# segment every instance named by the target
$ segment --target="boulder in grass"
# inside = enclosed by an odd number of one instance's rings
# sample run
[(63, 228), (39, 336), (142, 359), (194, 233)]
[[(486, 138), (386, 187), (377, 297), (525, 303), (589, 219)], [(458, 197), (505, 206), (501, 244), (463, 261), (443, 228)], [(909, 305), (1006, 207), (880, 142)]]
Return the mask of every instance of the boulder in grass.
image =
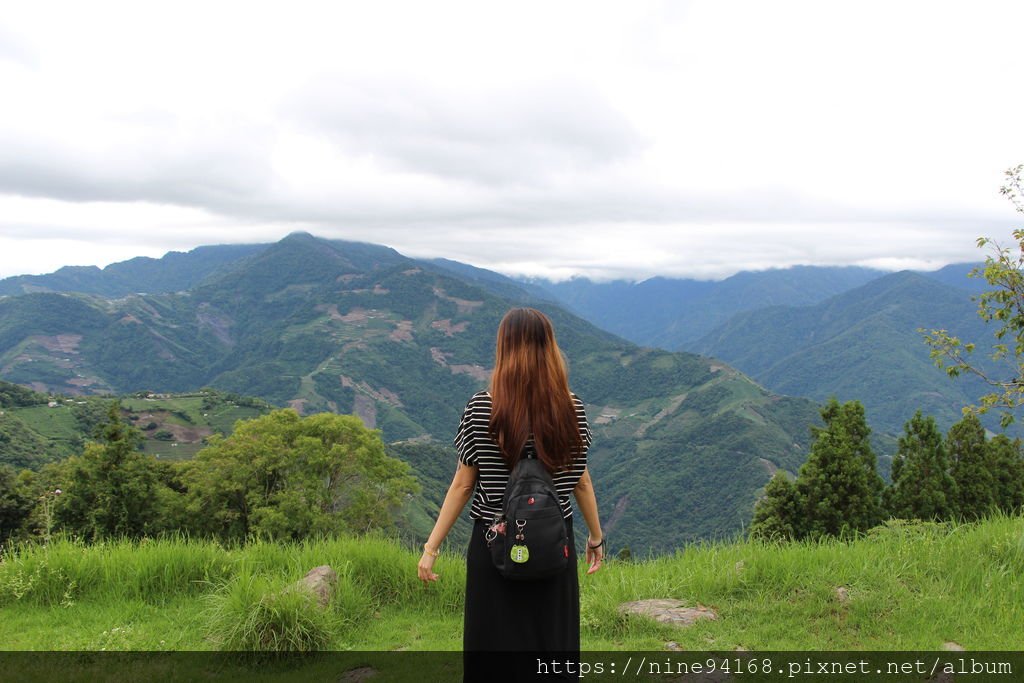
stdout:
[(364, 666), (346, 671), (339, 680), (339, 683), (358, 683), (376, 676), (378, 671), (370, 666)]
[(325, 608), (329, 603), (335, 586), (337, 582), (337, 574), (328, 564), (312, 568), (304, 577), (294, 584), (296, 588), (310, 591), (316, 598), (319, 605)]
[(683, 627), (689, 626), (701, 619), (710, 619), (715, 620), (719, 617), (714, 610), (699, 604), (695, 607), (687, 607), (683, 601), (672, 599), (648, 599), (623, 603), (619, 605), (619, 612), (636, 614), (650, 618), (660, 623), (665, 623)]

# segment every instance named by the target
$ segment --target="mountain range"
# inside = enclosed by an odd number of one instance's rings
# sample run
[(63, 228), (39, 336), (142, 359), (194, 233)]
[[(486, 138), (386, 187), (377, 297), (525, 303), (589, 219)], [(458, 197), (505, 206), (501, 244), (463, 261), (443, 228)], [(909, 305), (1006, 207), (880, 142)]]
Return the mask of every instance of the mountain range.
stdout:
[(103, 269), (93, 266), (66, 266), (52, 273), (43, 275), (20, 275), (0, 280), (0, 295), (13, 295), (35, 292), (79, 292), (114, 297), (143, 292), (160, 293), (189, 290), (208, 277), (246, 257), (265, 249), (267, 245), (217, 245), (199, 247), (189, 252), (170, 252), (161, 258), (139, 257), (112, 264)]
[[(810, 425), (819, 419), (814, 402), (772, 394), (727, 364), (689, 353), (638, 347), (545, 300), (543, 292), (462, 264), (413, 260), (380, 245), (325, 240), (297, 232), (274, 244), (224, 250), (215, 246), (199, 252), (137, 262), (135, 270), (111, 267), (89, 274), (91, 291), (24, 291), (69, 288), (67, 274), (17, 280), (21, 293), (0, 298), (0, 377), (43, 391), (69, 394), (188, 391), (206, 386), (260, 398), (307, 413), (325, 410), (354, 413), (380, 431), (393, 450), (409, 461), (425, 486), (419, 524), (427, 524), (455, 465), (449, 445), (466, 399), (487, 382), (497, 324), (508, 308), (529, 302), (550, 315), (569, 361), (573, 389), (585, 400), (596, 438), (589, 460), (613, 548), (629, 545), (634, 552), (670, 550), (689, 540), (734, 533), (748, 522), (757, 493), (778, 467), (794, 472), (806, 457)], [(188, 274), (177, 279), (169, 274), (177, 268)]]
[(982, 341), (990, 334), (966, 291), (916, 273), (905, 271), (884, 276), (812, 306), (778, 306), (740, 313), (689, 346), (691, 350), (727, 360), (772, 390), (822, 401), (834, 396), (841, 400), (861, 399), (874, 428), (896, 434), (917, 409), (935, 417), (944, 429), (961, 418), (961, 409), (985, 392), (982, 382), (970, 375), (953, 380), (934, 365), (919, 329), (945, 328), (965, 339)]
[(582, 278), (575, 278), (560, 282), (532, 279), (525, 281), (597, 325), (638, 344), (674, 350), (682, 350), (737, 313), (774, 305), (799, 305), (816, 303), (832, 295), (847, 291), (884, 275), (882, 271), (856, 267), (795, 266), (791, 268), (739, 273), (720, 281), (709, 281), (656, 277), (636, 283), (622, 280), (601, 283)]
[[(962, 407), (976, 401), (986, 390), (980, 379), (967, 376), (952, 380), (933, 364), (919, 329), (946, 329), (985, 348), (992, 331), (978, 318), (973, 297), (988, 287), (983, 278), (967, 276), (979, 264), (952, 264), (936, 271), (889, 273), (862, 268), (808, 267), (740, 273), (717, 283), (657, 278), (639, 283), (624, 282), (596, 283), (581, 278), (559, 283), (529, 281), (590, 321), (636, 342), (708, 355), (730, 363), (772, 391), (823, 401), (830, 397), (863, 402), (882, 449), (890, 454), (895, 446), (894, 436), (918, 409), (935, 417), (944, 429), (960, 418)], [(983, 421), (991, 429), (998, 430), (998, 419), (991, 415)], [(977, 353), (979, 363), (987, 365), (983, 352)]]

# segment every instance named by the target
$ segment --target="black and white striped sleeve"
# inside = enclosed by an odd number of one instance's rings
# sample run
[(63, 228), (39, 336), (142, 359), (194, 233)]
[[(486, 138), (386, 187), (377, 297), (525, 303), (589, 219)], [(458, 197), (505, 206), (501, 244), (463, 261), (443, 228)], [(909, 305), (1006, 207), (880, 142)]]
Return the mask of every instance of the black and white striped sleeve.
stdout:
[(592, 434), (587, 417), (583, 401), (573, 394), (573, 398), (579, 431), (584, 444), (585, 450), (591, 446), (592, 442)]
[(457, 451), (459, 461), (466, 465), (473, 466), (477, 465), (478, 456), (477, 449), (477, 443), (475, 433), (473, 399), (467, 405), (462, 416), (458, 430), (454, 439), (453, 444)]

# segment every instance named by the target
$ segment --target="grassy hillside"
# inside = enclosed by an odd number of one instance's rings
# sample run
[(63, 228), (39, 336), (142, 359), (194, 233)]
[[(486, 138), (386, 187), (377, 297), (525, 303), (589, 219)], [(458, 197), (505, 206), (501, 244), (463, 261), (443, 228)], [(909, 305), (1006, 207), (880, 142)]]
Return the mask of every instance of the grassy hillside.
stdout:
[[(596, 574), (587, 576), (580, 565), (583, 650), (661, 650), (672, 640), (687, 650), (938, 650), (950, 640), (970, 650), (1021, 650), (1020, 625), (1024, 612), (1024, 517), (1002, 517), (971, 525), (895, 524), (879, 528), (858, 541), (770, 545), (744, 541), (699, 544), (653, 561), (610, 561)], [(15, 550), (0, 565), (0, 639), (8, 649), (108, 650), (200, 650), (217, 648), (225, 629), (217, 617), (226, 593), (234, 596), (238, 610), (280, 590), (315, 565), (329, 564), (339, 571), (335, 618), (327, 621), (325, 648), (365, 650), (456, 650), (461, 647), (464, 564), (456, 548), (447, 547), (435, 565), (441, 580), (425, 587), (415, 578), (418, 553), (385, 538), (342, 539), (289, 546), (259, 543), (236, 549), (181, 539), (83, 546), (65, 541)], [(682, 629), (619, 614), (619, 603), (646, 598), (672, 598), (713, 608), (720, 618)]]
[[(141, 431), (143, 451), (166, 459), (178, 460), (190, 458), (203, 447), (206, 438), (215, 433), (230, 434), (237, 420), (254, 418), (269, 411), (271, 406), (260, 400), (208, 390), (185, 395), (144, 394), (120, 398), (123, 417)], [(91, 439), (94, 427), (105, 414), (112, 397), (81, 397), (51, 396), (30, 392), (33, 398), (20, 400), (23, 405), (5, 405), (0, 395), (0, 462), (23, 468), (37, 469), (44, 464), (80, 453), (85, 443)], [(0, 381), (0, 391), (16, 386)]]
[(143, 432), (143, 451), (167, 459), (177, 460), (190, 458), (204, 446), (206, 438), (214, 434), (229, 435), (236, 421), (255, 418), (269, 411), (271, 406), (262, 401), (209, 391), (186, 395), (153, 395), (129, 397), (122, 400), (126, 418)]

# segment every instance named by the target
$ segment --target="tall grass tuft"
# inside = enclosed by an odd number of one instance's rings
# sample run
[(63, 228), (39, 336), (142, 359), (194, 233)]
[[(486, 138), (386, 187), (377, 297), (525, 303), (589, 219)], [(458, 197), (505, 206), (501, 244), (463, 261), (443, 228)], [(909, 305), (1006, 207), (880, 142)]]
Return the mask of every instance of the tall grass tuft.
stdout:
[(336, 611), (319, 606), (311, 592), (285, 585), (264, 575), (247, 573), (238, 575), (204, 598), (208, 634), (221, 650), (236, 651), (310, 651), (328, 649), (339, 627)]

